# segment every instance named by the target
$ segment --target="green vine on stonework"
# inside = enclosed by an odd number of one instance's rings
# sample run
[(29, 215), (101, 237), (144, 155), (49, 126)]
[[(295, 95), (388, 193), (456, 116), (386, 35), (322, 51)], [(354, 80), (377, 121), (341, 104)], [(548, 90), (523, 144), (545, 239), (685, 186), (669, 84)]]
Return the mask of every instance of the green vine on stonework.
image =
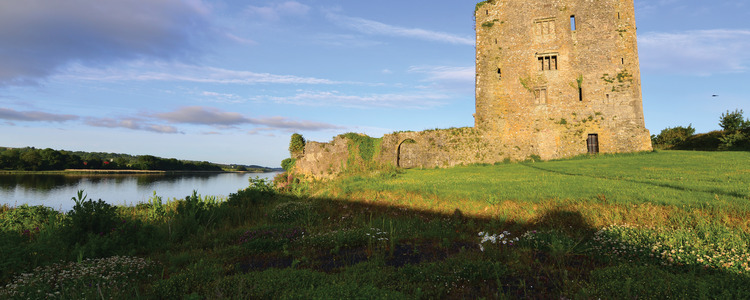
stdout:
[(493, 27), (495, 23), (495, 22), (500, 21), (497, 19), (493, 19), (495, 20), (489, 21), (482, 23), (482, 27), (489, 28)]
[(583, 75), (581, 74), (576, 80), (579, 90), (582, 86), (583, 80)]
[(357, 133), (346, 133), (339, 136), (349, 140), (348, 147), (350, 159), (354, 159), (355, 150), (357, 150), (360, 158), (365, 162), (370, 162), (379, 152), (382, 139), (378, 138), (373, 138), (366, 135), (362, 135)]
[(627, 72), (629, 71), (626, 70), (624, 70), (617, 74), (617, 78), (618, 82), (622, 83), (626, 81), (631, 82), (633, 81), (633, 75)]

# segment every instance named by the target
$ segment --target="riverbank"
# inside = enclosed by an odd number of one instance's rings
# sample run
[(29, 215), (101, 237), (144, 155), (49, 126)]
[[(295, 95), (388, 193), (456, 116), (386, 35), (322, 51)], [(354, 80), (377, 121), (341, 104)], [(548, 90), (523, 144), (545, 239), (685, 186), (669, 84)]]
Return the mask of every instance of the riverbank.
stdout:
[(122, 169), (118, 170), (100, 169), (65, 169), (67, 170), (43, 171), (12, 171), (4, 170), (0, 171), (0, 174), (7, 175), (13, 175), (17, 174), (24, 175), (62, 175), (85, 174), (200, 174), (204, 173), (208, 174), (227, 173), (241, 173), (239, 174), (248, 173), (270, 173), (259, 170), (241, 171), (229, 171), (225, 170), (219, 171), (203, 171), (181, 170), (168, 171), (160, 170), (132, 170)]

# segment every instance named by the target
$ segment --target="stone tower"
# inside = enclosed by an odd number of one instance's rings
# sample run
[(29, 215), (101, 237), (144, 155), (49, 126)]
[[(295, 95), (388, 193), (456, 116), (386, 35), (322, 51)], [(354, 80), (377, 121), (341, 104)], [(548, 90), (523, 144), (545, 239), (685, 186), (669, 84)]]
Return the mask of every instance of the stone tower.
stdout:
[(475, 128), (482, 132), (484, 137), (514, 148), (520, 156), (537, 155), (544, 159), (567, 157), (585, 153), (604, 153), (645, 151), (651, 149), (650, 135), (645, 126), (643, 113), (633, 0), (490, 0), (478, 4), (475, 14), (476, 24), (476, 103)]

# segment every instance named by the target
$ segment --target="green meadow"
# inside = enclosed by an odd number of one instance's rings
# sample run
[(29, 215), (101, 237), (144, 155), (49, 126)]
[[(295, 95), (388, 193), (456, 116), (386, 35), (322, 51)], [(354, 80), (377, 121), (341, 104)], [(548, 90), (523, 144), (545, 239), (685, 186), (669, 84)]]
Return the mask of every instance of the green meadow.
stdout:
[(223, 198), (192, 195), (182, 199), (161, 199), (158, 195), (134, 207), (117, 207), (86, 198), (85, 191), (72, 199), (77, 205), (68, 213), (41, 207), (2, 207), (0, 213), (0, 298), (222, 299), (318, 299), (322, 298), (405, 299), (482, 298), (489, 299), (581, 299), (688, 298), (731, 299), (750, 298), (750, 152), (709, 152), (661, 151), (644, 153), (576, 157), (568, 160), (463, 166), (448, 169), (400, 170), (348, 176), (330, 182), (302, 181), (285, 174), (276, 179), (287, 184), (275, 186), (263, 180), (251, 180), (249, 187)]

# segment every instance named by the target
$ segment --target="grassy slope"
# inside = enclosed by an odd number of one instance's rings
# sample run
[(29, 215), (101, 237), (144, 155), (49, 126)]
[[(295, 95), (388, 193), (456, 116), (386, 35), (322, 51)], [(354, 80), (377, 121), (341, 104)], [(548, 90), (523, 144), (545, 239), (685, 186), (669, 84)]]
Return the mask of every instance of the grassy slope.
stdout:
[[(608, 212), (636, 209), (648, 209), (668, 213), (678, 209), (684, 212), (719, 213), (730, 219), (748, 215), (750, 207), (750, 152), (708, 152), (662, 151), (657, 153), (628, 154), (599, 157), (584, 157), (568, 160), (488, 166), (468, 166), (449, 169), (409, 170), (399, 176), (391, 178), (352, 178), (342, 181), (332, 190), (335, 197), (351, 197), (368, 200), (376, 197), (395, 204), (448, 213), (458, 209), (478, 216), (497, 217), (500, 210), (509, 213), (542, 209), (558, 206), (578, 206), (583, 213), (590, 214), (599, 227), (618, 221), (617, 216), (607, 216)], [(728, 225), (748, 229), (748, 224), (738, 219)], [(669, 216), (661, 215), (666, 222)]]
[[(153, 208), (118, 208), (119, 215), (129, 220), (141, 220), (137, 229), (119, 231), (93, 239), (99, 243), (67, 248), (54, 237), (57, 226), (44, 225), (38, 234), (19, 238), (6, 231), (0, 237), (21, 244), (1, 243), (7, 253), (0, 264), (21, 270), (63, 259), (74, 262), (78, 249), (106, 249), (106, 243), (127, 242), (106, 253), (143, 256), (157, 263), (151, 279), (139, 279), (140, 288), (125, 291), (112, 288), (105, 291), (105, 297), (126, 298), (254, 298), (540, 298), (750, 298), (750, 237), (748, 228), (750, 191), (750, 152), (665, 152), (595, 157), (559, 161), (428, 170), (409, 170), (397, 176), (351, 177), (334, 182), (297, 186), (297, 193), (278, 194), (250, 191), (231, 196), (227, 203), (206, 205), (196, 217), (179, 215), (173, 202), (153, 220)], [(101, 292), (81, 284), (82, 294), (98, 298)], [(37, 257), (45, 255), (48, 262), (36, 262)], [(29, 286), (25, 290), (36, 291), (41, 286)], [(139, 247), (126, 239), (136, 237)]]

